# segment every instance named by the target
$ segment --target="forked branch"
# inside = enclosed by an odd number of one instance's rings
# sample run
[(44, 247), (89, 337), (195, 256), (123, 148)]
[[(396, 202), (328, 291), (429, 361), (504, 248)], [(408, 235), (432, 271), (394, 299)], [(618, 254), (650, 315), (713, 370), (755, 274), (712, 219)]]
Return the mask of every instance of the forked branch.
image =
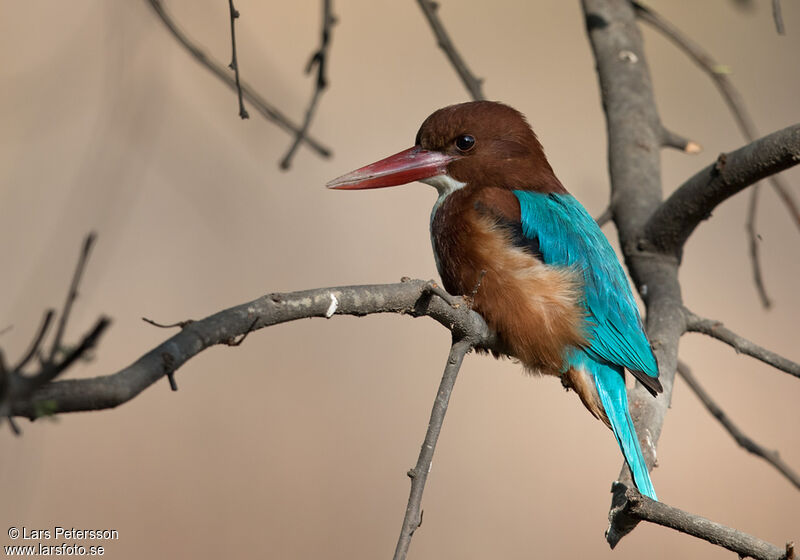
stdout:
[[(50, 386), (52, 381), (79, 360), (85, 358), (97, 344), (100, 338), (110, 324), (110, 319), (101, 316), (95, 324), (81, 339), (76, 346), (69, 347), (65, 345), (64, 340), (72, 308), (79, 294), (79, 287), (95, 238), (95, 234), (89, 234), (85, 240), (58, 322), (49, 350), (44, 349), (46, 336), (55, 314), (53, 310), (47, 311), (28, 349), (14, 367), (8, 369), (0, 352), (0, 418), (8, 418), (13, 431), (18, 434), (19, 430), (13, 422), (12, 417), (17, 406), (23, 403), (28, 403), (33, 395), (42, 388)], [(37, 402), (32, 408), (31, 419), (50, 411), (46, 403)], [(33, 372), (25, 371), (35, 358), (38, 365), (37, 370)]]
[[(611, 511), (609, 515), (612, 529), (617, 517), (626, 517), (641, 521), (645, 521), (671, 528), (683, 533), (694, 536), (737, 553), (741, 557), (749, 557), (761, 560), (782, 560), (786, 558), (785, 550), (758, 538), (699, 516), (650, 499), (635, 490), (615, 482), (612, 487), (613, 498)], [(612, 548), (616, 545), (617, 541), (612, 541)]]
[[(727, 67), (719, 63), (704, 49), (661, 15), (649, 7), (639, 2), (633, 2), (638, 17), (662, 34), (688, 56), (714, 83), (738, 125), (745, 139), (749, 142), (754, 141), (759, 135), (757, 128), (740, 94), (729, 77), (730, 72)], [(758, 244), (758, 237), (755, 227), (756, 208), (760, 190), (759, 185), (755, 183), (748, 212), (747, 229), (750, 240), (750, 253), (756, 288), (763, 305), (767, 309), (770, 304), (762, 276)], [(800, 228), (800, 208), (788, 186), (778, 174), (768, 178), (770, 183), (783, 201), (797, 227)], [(782, 33), (782, 23), (779, 0), (773, 0), (773, 11), (778, 32)]]
[(322, 0), (322, 18), (320, 47), (312, 55), (306, 67), (307, 74), (316, 68), (316, 74), (312, 96), (306, 111), (303, 123), (296, 135), (289, 149), (280, 164), (281, 169), (289, 169), (293, 157), (308, 131), (322, 93), (328, 87), (327, 66), (327, 60), (332, 30), (336, 20), (332, 12), (332, 0)]
[[(232, 77), (223, 65), (212, 58), (192, 41), (177, 25), (165, 8), (160, 0), (146, 0), (151, 7), (173, 36), (197, 61), (208, 69), (230, 88), (234, 91), (238, 91), (235, 77)], [(255, 89), (244, 81), (240, 81), (240, 86), (243, 97), (265, 118), (291, 134), (296, 135), (300, 132), (300, 127), (291, 122), (291, 120), (263, 98)], [(331, 151), (309, 135), (303, 135), (303, 141), (321, 157), (331, 157)]]
[(689, 179), (681, 186), (653, 213), (645, 227), (645, 236), (653, 248), (662, 253), (679, 255), (686, 241), (700, 222), (708, 218), (713, 210), (723, 201), (758, 181), (800, 163), (800, 124), (795, 124), (754, 141), (732, 152), (720, 155), (715, 163), (708, 166)]
[(174, 372), (195, 355), (214, 345), (228, 345), (247, 333), (269, 326), (303, 318), (342, 315), (362, 316), (377, 313), (396, 313), (414, 316), (429, 316), (446, 327), (458, 338), (466, 338), (490, 349), (494, 343), (494, 337), (481, 317), (465, 305), (451, 305), (428, 290), (429, 281), (410, 280), (396, 284), (336, 287), (288, 293), (273, 293), (187, 324), (181, 331), (145, 354), (132, 364), (113, 374), (93, 378), (56, 381), (39, 388), (30, 398), (16, 400), (9, 412), (13, 415), (35, 418), (41, 405), (46, 402), (49, 410), (59, 413), (112, 408), (129, 401), (161, 378)]

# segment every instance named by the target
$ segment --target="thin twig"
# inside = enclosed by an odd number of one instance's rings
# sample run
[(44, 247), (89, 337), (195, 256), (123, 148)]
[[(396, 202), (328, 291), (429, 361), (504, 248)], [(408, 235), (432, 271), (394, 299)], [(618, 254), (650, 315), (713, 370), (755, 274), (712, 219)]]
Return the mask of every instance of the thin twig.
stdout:
[(236, 347), (240, 346), (254, 329), (258, 321), (258, 317), (253, 319), (253, 320), (250, 326), (238, 339), (234, 338), (230, 339), (227, 343), (230, 347)]
[(720, 322), (698, 316), (689, 309), (684, 308), (684, 313), (686, 320), (686, 332), (696, 332), (708, 335), (729, 345), (738, 353), (743, 353), (796, 377), (800, 377), (800, 365), (758, 345), (728, 329)]
[(790, 481), (796, 488), (800, 489), (800, 477), (781, 458), (779, 453), (765, 448), (754, 441), (744, 434), (703, 388), (697, 380), (688, 365), (678, 360), (678, 373), (703, 404), (713, 417), (717, 419), (739, 445), (751, 453), (760, 457), (774, 467)]
[(772, 7), (773, 17), (775, 24), (777, 33), (780, 35), (784, 35), (785, 33), (780, 0), (772, 0)]
[[(182, 31), (178, 27), (164, 7), (161, 0), (145, 0), (152, 8), (173, 36), (197, 61), (208, 69), (235, 92), (237, 88), (235, 80), (223, 65), (213, 59), (201, 49)], [(242, 81), (240, 85), (243, 97), (267, 119), (289, 133), (294, 135), (298, 134), (300, 128), (267, 101), (246, 82)], [(331, 150), (306, 134), (302, 140), (322, 157), (327, 158), (331, 156)]]
[(609, 205), (595, 220), (599, 227), (603, 227), (607, 223), (611, 221), (613, 217), (613, 211), (611, 206)]
[(464, 356), (472, 347), (470, 340), (462, 339), (453, 342), (432, 410), (427, 430), (416, 465), (408, 474), (411, 479), (411, 489), (400, 535), (393, 558), (397, 560), (402, 560), (406, 558), (412, 537), (416, 529), (420, 526), (422, 519), (421, 502), (426, 482), (430, 469), (436, 445), (446, 413), (449, 402)]
[(96, 346), (100, 338), (105, 331), (111, 324), (111, 320), (106, 317), (101, 317), (95, 324), (93, 328), (82, 338), (79, 344), (64, 354), (63, 358), (46, 363), (40, 372), (35, 375), (25, 379), (24, 389), (18, 396), (18, 398), (27, 398), (35, 390), (39, 387), (43, 386), (57, 377), (79, 359), (85, 357), (91, 349)]
[(10, 429), (15, 436), (19, 436), (22, 434), (21, 430), (15, 420), (12, 416), (7, 416), (6, 419), (8, 421)]
[(57, 354), (62, 351), (62, 342), (66, 327), (74, 302), (78, 295), (78, 287), (96, 237), (95, 233), (91, 232), (86, 238), (76, 266), (64, 305), (61, 311), (56, 331), (49, 354), (46, 358), (46, 362), (53, 363)]
[(682, 151), (688, 154), (699, 154), (702, 150), (702, 146), (698, 143), (682, 136), (662, 126), (662, 145)]
[(194, 321), (191, 319), (180, 321), (170, 324), (162, 324), (155, 321), (145, 317), (140, 318), (145, 322), (151, 325), (156, 327), (165, 329), (174, 328), (178, 327), (182, 329)]
[(305, 70), (308, 75), (316, 66), (317, 70), (313, 93), (305, 114), (303, 124), (296, 134), (294, 140), (286, 154), (280, 163), (280, 169), (289, 169), (293, 157), (300, 144), (303, 140), (309, 128), (321, 94), (327, 87), (328, 83), (326, 71), (327, 67), (327, 60), (332, 28), (336, 21), (332, 11), (331, 0), (322, 0), (323, 7), (321, 37), (320, 47), (311, 57)]
[(56, 312), (52, 309), (47, 311), (43, 317), (41, 324), (28, 349), (21, 359), (19, 361), (12, 369), (13, 371), (20, 372), (34, 356), (36, 356), (38, 352), (52, 320)]
[[(609, 515), (612, 529), (617, 518), (631, 518), (658, 524), (707, 541), (737, 553), (741, 557), (749, 557), (761, 560), (783, 560), (785, 556), (784, 550), (772, 544), (738, 530), (728, 527), (694, 514), (689, 513), (661, 502), (655, 501), (643, 496), (639, 492), (615, 481), (612, 486), (612, 509)], [(612, 542), (612, 549), (617, 542)]]
[(438, 45), (445, 53), (458, 74), (463, 84), (470, 94), (473, 100), (485, 100), (482, 90), (482, 80), (474, 76), (455, 47), (437, 14), (438, 4), (432, 0), (418, 0), (418, 3), (429, 23), (436, 37)]
[(231, 29), (232, 54), (231, 62), (228, 67), (234, 70), (236, 88), (238, 96), (239, 110), (239, 115), (241, 119), (248, 119), (249, 115), (244, 106), (240, 81), (240, 75), (237, 54), (235, 31), (235, 20), (239, 18), (240, 14), (234, 7), (233, 0), (229, 0), (230, 25)]
[(698, 382), (688, 365), (679, 360), (677, 369), (678, 373), (701, 401), (712, 416), (718, 420), (739, 445), (749, 452), (764, 459), (785, 476), (796, 488), (800, 489), (800, 477), (780, 457), (779, 453), (774, 450), (769, 450), (754, 441), (743, 433)]
[(745, 226), (748, 236), (752, 267), (755, 286), (763, 307), (768, 310), (771, 307), (772, 303), (766, 290), (761, 269), (760, 248), (761, 238), (757, 231), (756, 224), (757, 218), (758, 198), (761, 184), (757, 183), (751, 188), (748, 211)]

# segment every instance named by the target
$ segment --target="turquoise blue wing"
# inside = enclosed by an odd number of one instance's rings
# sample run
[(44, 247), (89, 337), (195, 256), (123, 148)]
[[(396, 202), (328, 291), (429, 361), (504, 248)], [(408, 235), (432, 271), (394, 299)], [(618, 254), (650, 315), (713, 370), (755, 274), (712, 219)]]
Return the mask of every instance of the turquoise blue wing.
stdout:
[(622, 266), (608, 241), (594, 220), (577, 200), (569, 194), (545, 193), (518, 190), (514, 192), (520, 204), (522, 229), (526, 238), (538, 240), (539, 253), (546, 264), (575, 268), (581, 276), (584, 286), (584, 304), (587, 314), (587, 336), (589, 343), (583, 351), (599, 361), (622, 366), (630, 370), (654, 394), (661, 390), (656, 361), (643, 329), (640, 315)]

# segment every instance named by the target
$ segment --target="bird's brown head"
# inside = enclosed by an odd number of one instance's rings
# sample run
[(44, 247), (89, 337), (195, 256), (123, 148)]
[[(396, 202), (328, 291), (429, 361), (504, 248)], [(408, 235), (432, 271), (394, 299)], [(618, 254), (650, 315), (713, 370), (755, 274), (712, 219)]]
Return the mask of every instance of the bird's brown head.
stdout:
[(498, 102), (474, 101), (450, 106), (437, 110), (423, 122), (417, 134), (415, 145), (409, 149), (335, 179), (327, 184), (330, 189), (360, 189), (385, 187), (419, 181), (434, 185), (441, 191), (445, 183), (501, 187), (512, 189), (530, 189), (548, 192), (564, 192), (563, 187), (554, 175), (537, 138), (523, 115), (515, 109)]

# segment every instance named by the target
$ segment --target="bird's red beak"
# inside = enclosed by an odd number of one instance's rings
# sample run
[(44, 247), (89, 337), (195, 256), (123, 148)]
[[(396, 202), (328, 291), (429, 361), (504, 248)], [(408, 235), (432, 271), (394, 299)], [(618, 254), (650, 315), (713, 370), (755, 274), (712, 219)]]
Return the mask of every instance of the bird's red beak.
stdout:
[(341, 176), (327, 183), (326, 187), (333, 189), (346, 190), (379, 188), (400, 185), (446, 173), (447, 164), (457, 157), (438, 152), (425, 150), (416, 146)]

